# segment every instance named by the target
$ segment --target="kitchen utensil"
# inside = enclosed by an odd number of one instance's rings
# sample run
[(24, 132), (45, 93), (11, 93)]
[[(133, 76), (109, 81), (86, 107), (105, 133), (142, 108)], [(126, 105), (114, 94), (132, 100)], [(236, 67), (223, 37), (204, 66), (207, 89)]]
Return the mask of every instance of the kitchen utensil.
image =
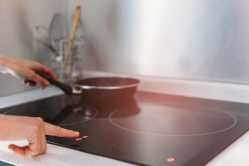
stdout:
[(117, 101), (121, 101), (132, 98), (134, 95), (137, 89), (138, 83), (139, 85), (139, 80), (133, 78), (123, 77), (96, 77), (94, 78), (90, 78), (77, 81), (76, 84), (81, 86), (80, 87), (82, 88), (84, 100), (89, 101), (104, 101), (108, 100)]
[(41, 73), (37, 73), (41, 76), (50, 82), (50, 84), (51, 84), (57, 87), (63, 91), (65, 92), (65, 94), (71, 95), (78, 94), (82, 94), (83, 90), (82, 92), (81, 86), (80, 88), (78, 85), (74, 85), (72, 86), (70, 85), (57, 80), (55, 80), (46, 75), (47, 74)]
[(34, 37), (35, 39), (40, 40), (47, 43), (49, 42), (49, 36), (48, 32), (49, 33), (47, 28), (43, 26), (35, 26)]
[(65, 92), (67, 94), (72, 95), (76, 94), (77, 95), (83, 94), (83, 97), (88, 100), (93, 100), (114, 99), (118, 99), (123, 98), (132, 97), (136, 91), (137, 87), (139, 83), (139, 80), (131, 78), (121, 77), (99, 77), (84, 79), (79, 81), (72, 85), (67, 84), (57, 80), (54, 80), (47, 76), (42, 73), (40, 75), (45, 78), (53, 85), (59, 88)]
[(75, 36), (77, 30), (80, 22), (81, 12), (81, 7), (79, 6), (77, 6), (75, 10), (75, 12), (73, 17), (72, 26), (69, 37), (67, 45), (65, 52), (64, 59), (64, 67), (65, 73), (68, 77), (69, 76), (72, 70), (72, 59), (73, 53), (72, 55), (73, 50), (72, 52), (74, 46)]
[(47, 42), (40, 40), (36, 40), (40, 43), (50, 51), (55, 57), (59, 57), (60, 56), (58, 52), (53, 46), (48, 43), (45, 43)]
[(52, 47), (58, 52), (59, 48), (59, 41), (63, 40), (65, 36), (65, 25), (64, 18), (61, 14), (57, 13), (54, 15), (49, 27), (49, 42)]

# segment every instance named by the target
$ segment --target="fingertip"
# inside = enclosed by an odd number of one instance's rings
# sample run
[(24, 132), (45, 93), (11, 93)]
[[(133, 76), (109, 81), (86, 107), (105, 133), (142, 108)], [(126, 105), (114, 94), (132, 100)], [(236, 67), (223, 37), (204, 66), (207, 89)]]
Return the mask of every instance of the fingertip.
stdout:
[(60, 78), (51, 71), (50, 73), (46, 73), (50, 76), (49, 77), (55, 80), (58, 80)]
[(74, 137), (72, 138), (79, 137), (80, 136), (80, 132), (76, 131), (72, 131), (72, 132), (68, 134), (68, 137)]
[(76, 131), (68, 130), (67, 129), (63, 131), (65, 132), (60, 134), (62, 135), (59, 136), (64, 137), (72, 138), (79, 137), (80, 136), (80, 132)]
[(49, 85), (49, 81), (45, 79), (43, 79), (43, 82), (45, 86), (48, 86)]
[(59, 80), (59, 77), (57, 75), (51, 74), (50, 77), (54, 80)]
[(76, 131), (75, 130), (72, 134), (73, 137), (79, 137), (80, 136), (80, 132)]
[(43, 79), (44, 80), (40, 80), (40, 84), (43, 89), (44, 89), (50, 85), (50, 84), (47, 80)]
[(80, 132), (77, 131), (75, 135), (78, 137), (79, 135), (80, 137)]
[(51, 84), (46, 80), (45, 79), (43, 87), (45, 88), (49, 86)]

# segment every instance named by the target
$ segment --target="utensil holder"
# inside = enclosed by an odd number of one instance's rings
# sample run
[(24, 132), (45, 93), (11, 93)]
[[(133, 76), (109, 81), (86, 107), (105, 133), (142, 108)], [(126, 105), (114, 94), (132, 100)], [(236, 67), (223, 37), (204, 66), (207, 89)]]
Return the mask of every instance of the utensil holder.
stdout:
[[(86, 48), (86, 43), (84, 39), (85, 38), (79, 38), (75, 40), (74, 44), (70, 53), (70, 55), (67, 60), (70, 61), (69, 63), (65, 62), (65, 56), (68, 46), (68, 41), (66, 40), (61, 40), (59, 44), (59, 51), (61, 59), (60, 64), (61, 71), (60, 72), (60, 76), (63, 81), (69, 83), (75, 82), (83, 77), (83, 63), (84, 51)], [(70, 66), (65, 66), (65, 65), (69, 65)]]

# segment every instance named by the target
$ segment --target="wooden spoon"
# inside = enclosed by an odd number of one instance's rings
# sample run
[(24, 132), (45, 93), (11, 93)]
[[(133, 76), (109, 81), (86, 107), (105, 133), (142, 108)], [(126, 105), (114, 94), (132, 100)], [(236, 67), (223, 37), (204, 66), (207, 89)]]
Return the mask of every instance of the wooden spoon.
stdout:
[(75, 35), (79, 26), (80, 22), (81, 14), (81, 7), (79, 6), (77, 6), (74, 13), (71, 29), (67, 45), (65, 52), (64, 58), (65, 72), (66, 74), (70, 74), (72, 65), (72, 59), (74, 59), (70, 56), (74, 56), (72, 54), (72, 52), (74, 45), (75, 39)]

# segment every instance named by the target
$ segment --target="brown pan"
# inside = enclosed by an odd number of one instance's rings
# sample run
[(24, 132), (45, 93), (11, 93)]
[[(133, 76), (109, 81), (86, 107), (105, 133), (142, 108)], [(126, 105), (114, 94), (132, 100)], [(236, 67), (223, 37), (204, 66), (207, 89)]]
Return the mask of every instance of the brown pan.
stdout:
[(48, 80), (51, 84), (59, 88), (65, 92), (65, 94), (72, 95), (81, 95), (88, 99), (100, 100), (107, 99), (116, 99), (133, 97), (137, 89), (137, 87), (140, 82), (139, 80), (133, 78), (121, 77), (99, 77), (84, 79), (76, 82), (75, 84), (71, 85), (64, 83), (60, 81), (54, 80), (49, 77), (45, 75), (40, 75), (43, 77)]

